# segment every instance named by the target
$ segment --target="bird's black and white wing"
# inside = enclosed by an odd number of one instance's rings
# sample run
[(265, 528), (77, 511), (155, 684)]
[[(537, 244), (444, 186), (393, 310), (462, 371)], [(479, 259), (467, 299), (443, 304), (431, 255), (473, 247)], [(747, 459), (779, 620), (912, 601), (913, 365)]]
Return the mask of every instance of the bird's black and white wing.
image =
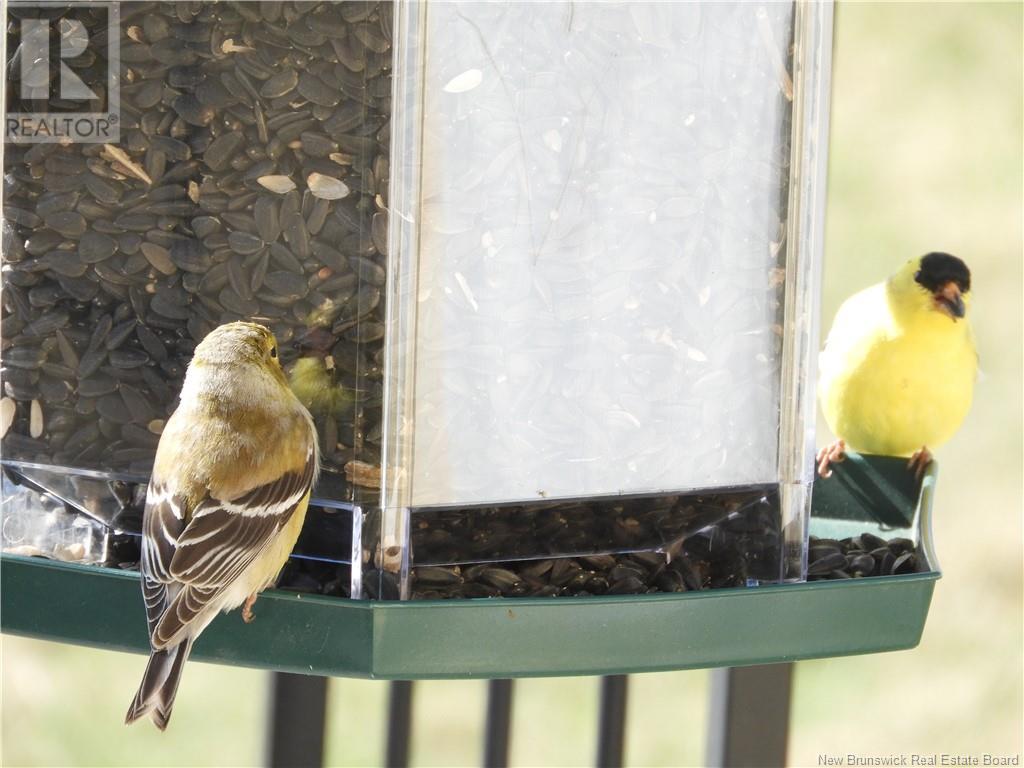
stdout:
[(154, 649), (166, 648), (181, 641), (195, 618), (220, 608), (215, 604), (225, 591), (264, 551), (290, 519), (310, 491), (317, 469), (316, 450), (311, 448), (304, 468), (284, 474), (235, 498), (226, 500), (208, 496), (197, 504), (175, 537), (170, 529), (170, 535), (160, 539), (174, 514), (174, 504), (167, 503), (169, 511), (160, 513), (147, 527), (147, 537), (154, 539), (143, 546), (152, 553), (149, 569), (153, 580), (164, 588), (158, 599), (158, 588), (149, 589), (149, 576), (144, 580), (151, 644)]
[(152, 644), (156, 626), (177, 591), (173, 584), (174, 580), (170, 571), (170, 564), (175, 553), (178, 539), (185, 527), (185, 500), (172, 494), (161, 481), (153, 478), (148, 486), (144, 516), (140, 566), (142, 577), (142, 586), (147, 615), (147, 623), (150, 640)]

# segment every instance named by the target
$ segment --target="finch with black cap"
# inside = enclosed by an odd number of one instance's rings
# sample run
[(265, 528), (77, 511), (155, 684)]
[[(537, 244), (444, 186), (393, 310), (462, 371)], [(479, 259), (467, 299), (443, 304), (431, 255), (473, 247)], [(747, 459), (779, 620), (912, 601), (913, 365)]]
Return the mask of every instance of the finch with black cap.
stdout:
[(847, 299), (838, 310), (819, 361), (819, 397), (826, 420), (838, 440), (818, 453), (818, 474), (825, 478), (831, 474), (830, 463), (841, 461), (847, 448), (863, 453), (910, 457), (910, 466), (919, 476), (931, 459), (930, 449), (947, 442), (961, 425), (971, 405), (978, 364), (974, 335), (968, 317), (972, 274), (962, 260), (947, 253), (934, 252), (910, 261), (887, 280), (865, 289)]

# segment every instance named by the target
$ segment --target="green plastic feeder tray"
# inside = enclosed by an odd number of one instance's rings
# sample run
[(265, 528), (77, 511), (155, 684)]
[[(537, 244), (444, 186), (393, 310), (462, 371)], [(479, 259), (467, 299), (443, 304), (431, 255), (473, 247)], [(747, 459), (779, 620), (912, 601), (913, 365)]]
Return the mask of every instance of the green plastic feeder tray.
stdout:
[[(237, 612), (217, 619), (195, 645), (192, 655), (197, 660), (310, 674), (388, 679), (477, 678), (611, 674), (768, 663), (913, 648), (920, 640), (939, 569), (932, 549), (930, 519), (937, 467), (932, 463), (919, 487), (902, 459), (850, 455), (829, 479), (815, 483), (811, 535), (839, 538), (869, 531), (887, 538), (901, 536), (913, 539), (929, 571), (907, 575), (652, 595), (575, 598), (502, 598), (432, 601), (359, 601), (268, 590), (256, 604), (257, 621), (245, 626)], [(127, 651), (148, 652), (143, 603), (136, 573), (8, 555), (2, 556), (2, 632)]]

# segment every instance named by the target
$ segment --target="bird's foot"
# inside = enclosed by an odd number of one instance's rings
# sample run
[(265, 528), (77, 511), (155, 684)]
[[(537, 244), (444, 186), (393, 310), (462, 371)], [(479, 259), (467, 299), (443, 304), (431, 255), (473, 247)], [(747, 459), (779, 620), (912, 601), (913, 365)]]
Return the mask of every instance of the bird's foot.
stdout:
[(846, 459), (846, 446), (844, 441), (840, 439), (821, 449), (816, 456), (817, 464), (817, 472), (820, 477), (827, 478), (833, 474), (830, 468), (830, 463), (839, 463)]
[(252, 593), (246, 600), (243, 606), (242, 615), (243, 621), (247, 624), (252, 622), (255, 618), (252, 608), (256, 601), (259, 594), (256, 593)]
[(933, 459), (931, 452), (923, 445), (922, 448), (914, 452), (909, 461), (907, 466), (908, 470), (912, 470), (916, 480), (920, 481), (926, 468), (930, 464)]

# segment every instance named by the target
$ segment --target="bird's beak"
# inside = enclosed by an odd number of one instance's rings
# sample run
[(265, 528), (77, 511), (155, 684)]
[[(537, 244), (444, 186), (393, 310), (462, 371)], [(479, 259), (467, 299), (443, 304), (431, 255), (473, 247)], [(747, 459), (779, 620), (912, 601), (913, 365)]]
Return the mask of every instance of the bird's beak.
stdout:
[(934, 298), (938, 309), (943, 312), (949, 315), (954, 321), (965, 316), (965, 306), (959, 286), (955, 282), (951, 281), (945, 284), (941, 289), (934, 294)]

